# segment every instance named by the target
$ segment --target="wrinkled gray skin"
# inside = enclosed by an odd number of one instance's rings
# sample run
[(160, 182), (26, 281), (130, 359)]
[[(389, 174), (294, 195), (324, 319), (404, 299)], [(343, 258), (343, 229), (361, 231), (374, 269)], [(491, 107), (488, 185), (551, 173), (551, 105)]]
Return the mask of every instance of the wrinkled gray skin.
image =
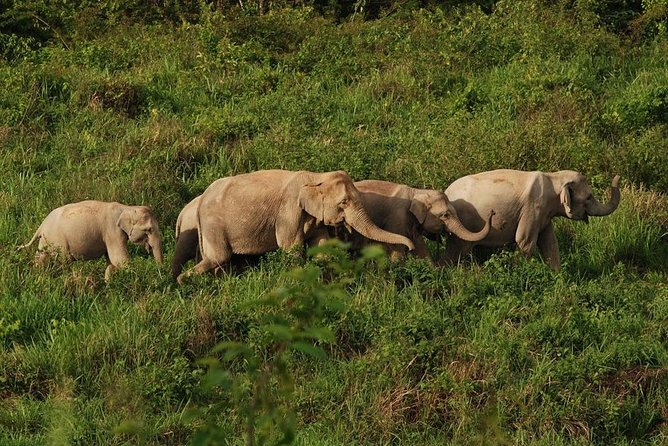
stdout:
[(27, 248), (39, 238), (38, 251), (36, 257), (37, 263), (42, 266), (51, 254), (61, 254), (70, 260), (92, 260), (106, 255), (108, 265), (105, 272), (105, 280), (109, 280), (114, 269), (119, 268), (130, 259), (127, 247), (128, 240), (145, 248), (148, 252), (152, 252), (157, 262), (161, 263), (163, 258), (162, 243), (158, 223), (151, 209), (145, 206), (128, 206), (120, 203), (89, 200), (65, 205), (50, 212), (37, 230), (30, 242), (19, 247), (19, 249)]
[[(178, 216), (175, 231), (176, 242), (171, 266), (172, 276), (176, 279), (183, 271), (185, 264), (191, 260), (200, 261), (201, 257), (199, 250), (199, 245), (197, 223), (197, 210), (201, 195), (191, 200), (182, 210)], [(260, 256), (234, 254), (230, 262), (236, 266), (248, 266), (256, 263)], [(314, 231), (312, 235), (305, 242), (310, 246), (314, 246), (329, 238), (329, 234), (325, 231)], [(220, 269), (216, 269), (214, 273), (220, 273)]]
[(211, 184), (201, 196), (197, 212), (199, 245), (202, 259), (194, 268), (179, 275), (177, 280), (180, 284), (188, 275), (205, 273), (223, 265), (230, 261), (232, 254), (260, 254), (279, 249), (289, 250), (317, 237), (326, 237), (324, 226), (348, 225), (368, 238), (384, 243), (405, 244), (411, 251), (415, 247), (408, 238), (385, 231), (373, 224), (362, 206), (359, 193), (347, 173), (342, 171), (322, 173), (302, 171), (266, 170), (220, 179)]
[(606, 203), (597, 202), (584, 175), (574, 171), (562, 171), (550, 173), (509, 170), (496, 170), (467, 176), (454, 181), (445, 191), (464, 225), (473, 230), (484, 227), (484, 217), (493, 208), (497, 212), (487, 238), (477, 242), (466, 241), (451, 235), (448, 239), (445, 254), (442, 261), (446, 263), (456, 262), (476, 245), (500, 247), (514, 242), (529, 257), (537, 246), (543, 259), (553, 270), (559, 270), (561, 266), (560, 255), (551, 218), (561, 217), (588, 222), (589, 216), (606, 216), (615, 211), (620, 202), (619, 175), (612, 179), (611, 199)]
[[(452, 232), (462, 239), (472, 241), (480, 241), (486, 237), (490, 229), (490, 221), (493, 215), (491, 210), (487, 223), (479, 232), (468, 231), (460, 221), (455, 210), (443, 192), (429, 189), (418, 189), (405, 185), (379, 180), (366, 180), (355, 182), (355, 186), (360, 192), (365, 210), (375, 224), (384, 230), (403, 235), (411, 240), (415, 246), (414, 255), (433, 261), (424, 240), (423, 235), (439, 237), (445, 231)], [(385, 247), (389, 254), (391, 259), (396, 260), (403, 257), (406, 252), (405, 246), (385, 244)], [(354, 247), (358, 247), (369, 241), (354, 232), (351, 237)]]

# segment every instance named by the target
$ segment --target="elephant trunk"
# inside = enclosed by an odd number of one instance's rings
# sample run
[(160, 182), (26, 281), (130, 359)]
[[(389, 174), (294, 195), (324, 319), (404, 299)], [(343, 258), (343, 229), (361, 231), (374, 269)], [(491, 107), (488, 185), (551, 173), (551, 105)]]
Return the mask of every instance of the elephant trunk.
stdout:
[(591, 216), (607, 216), (616, 210), (619, 204), (621, 196), (618, 185), (620, 178), (617, 174), (612, 180), (611, 197), (607, 203), (603, 204), (599, 202), (593, 197), (586, 207), (586, 213)]
[(148, 243), (151, 248), (154, 257), (157, 263), (162, 263), (163, 259), (163, 255), (161, 238), (158, 234), (152, 233), (148, 239)]
[(472, 232), (467, 229), (457, 217), (451, 216), (443, 221), (447, 229), (456, 236), (462, 240), (472, 242), (477, 242), (486, 238), (491, 228), (492, 217), (496, 214), (492, 209), (484, 227), (478, 232)]
[(349, 225), (363, 236), (371, 240), (383, 243), (392, 244), (400, 244), (405, 246), (411, 251), (415, 249), (413, 242), (407, 237), (383, 230), (373, 223), (361, 205), (357, 204), (349, 207), (345, 211), (345, 220)]

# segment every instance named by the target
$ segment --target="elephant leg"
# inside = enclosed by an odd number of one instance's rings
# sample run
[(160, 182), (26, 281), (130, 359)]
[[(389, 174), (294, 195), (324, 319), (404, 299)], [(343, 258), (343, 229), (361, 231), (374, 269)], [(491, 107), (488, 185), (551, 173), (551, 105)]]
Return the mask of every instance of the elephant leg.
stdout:
[(464, 257), (470, 253), (474, 245), (473, 243), (462, 240), (453, 235), (447, 237), (444, 255), (439, 259), (438, 264), (440, 266), (459, 264)]
[(45, 251), (38, 251), (35, 256), (35, 264), (40, 267), (43, 268), (47, 265), (50, 258), (50, 254)]
[(401, 260), (405, 257), (405, 253), (402, 249), (392, 245), (387, 245), (388, 256), (392, 262), (397, 262)]
[(303, 247), (305, 240), (303, 231), (293, 231), (281, 230), (277, 228), (276, 234), (276, 238), (277, 242), (279, 248), (286, 251), (290, 251), (296, 247)]
[(197, 274), (203, 274), (208, 272), (212, 272), (216, 276), (220, 274), (223, 270), (226, 263), (228, 263), (231, 258), (231, 253), (226, 260), (222, 260), (214, 261), (208, 258), (203, 259), (192, 268), (189, 270), (180, 274), (176, 279), (178, 284), (182, 285), (188, 277)]
[(183, 231), (177, 239), (174, 250), (174, 254), (171, 265), (172, 275), (175, 279), (177, 277), (182, 273), (184, 265), (189, 261), (193, 259), (197, 261), (201, 260), (199, 257), (198, 237), (197, 230), (192, 230), (188, 231)]
[(209, 240), (204, 239), (204, 244), (208, 244), (208, 248), (203, 253), (201, 249), (198, 254), (202, 255), (202, 259), (191, 269), (180, 274), (177, 278), (177, 282), (180, 286), (187, 277), (197, 274), (203, 274), (209, 272), (216, 275), (226, 268), (232, 258), (232, 250), (225, 239), (220, 237), (216, 240), (219, 244), (215, 245)]
[(104, 279), (106, 283), (110, 283), (109, 282), (113, 273), (117, 268), (107, 259), (107, 266), (105, 270)]
[(429, 260), (432, 264), (434, 263), (431, 255), (429, 252), (428, 248), (424, 239), (422, 236), (417, 236), (419, 237), (413, 238), (413, 240), (415, 247), (414, 253), (417, 257)]
[[(330, 239), (329, 233), (326, 228), (320, 228), (316, 230), (306, 238), (306, 244), (308, 248), (312, 248), (317, 247), (324, 245), (326, 241)], [(326, 261), (328, 259), (328, 255), (322, 252), (320, 252), (315, 255), (315, 259), (322, 261)]]
[(546, 228), (539, 234), (537, 242), (540, 254), (545, 262), (555, 271), (560, 271), (561, 267), (560, 252), (552, 223), (550, 222)]
[(121, 239), (107, 244), (107, 267), (105, 271), (105, 281), (109, 282), (112, 274), (115, 270), (121, 267), (129, 261), (130, 257), (125, 240), (121, 238)]
[(538, 238), (538, 232), (534, 226), (535, 221), (524, 218), (519, 222), (515, 237), (515, 240), (518, 247), (524, 254), (528, 258), (532, 255), (534, 250), (535, 250)]
[(288, 230), (276, 227), (276, 238), (278, 247), (283, 250), (291, 254), (296, 258), (305, 258), (305, 251), (304, 249), (306, 240), (304, 232), (300, 230)]
[(307, 241), (308, 246), (311, 247), (322, 246), (326, 241), (330, 239), (329, 232), (325, 229), (316, 231), (316, 233), (310, 236)]
[[(193, 268), (178, 275), (176, 279), (179, 285), (183, 283), (186, 278), (196, 274), (203, 274), (209, 272), (215, 275), (225, 268), (232, 258), (232, 248), (225, 232), (219, 229), (211, 228), (203, 230), (201, 237), (202, 243), (200, 246), (196, 245), (192, 248), (194, 251), (194, 257), (200, 259)], [(195, 230), (194, 234), (198, 234)]]

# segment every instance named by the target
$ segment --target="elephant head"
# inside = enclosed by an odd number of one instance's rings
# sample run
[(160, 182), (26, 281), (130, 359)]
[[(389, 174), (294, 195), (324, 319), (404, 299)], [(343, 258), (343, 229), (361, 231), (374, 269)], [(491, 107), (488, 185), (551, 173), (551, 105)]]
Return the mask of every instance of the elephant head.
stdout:
[(340, 171), (321, 174), (316, 176), (317, 180), (302, 187), (299, 193), (299, 206), (307, 213), (316, 218), (316, 223), (331, 226), (345, 225), (348, 230), (352, 228), (368, 239), (383, 243), (404, 245), (410, 250), (414, 250), (414, 245), (411, 240), (403, 236), (386, 231), (375, 225), (366, 212), (362, 204), (360, 193), (355, 187), (352, 180), (347, 173)]
[(458, 217), (457, 212), (443, 192), (432, 190), (422, 190), (414, 195), (410, 205), (410, 211), (416, 218), (426, 233), (432, 234), (441, 234), (444, 229), (452, 233), (462, 240), (475, 242), (484, 239), (488, 235), (491, 225), (491, 218), (494, 214), (493, 210), (485, 225), (479, 232), (471, 232), (464, 226)]
[(618, 185), (620, 177), (617, 175), (612, 179), (611, 198), (607, 203), (600, 203), (594, 196), (591, 189), (586, 179), (581, 173), (570, 171), (561, 172), (564, 176), (560, 193), (560, 199), (564, 214), (569, 218), (575, 220), (581, 220), (588, 224), (588, 216), (605, 216), (610, 214), (616, 210), (619, 204), (621, 195)]
[(158, 263), (162, 263), (163, 257), (162, 244), (161, 237), (157, 220), (150, 208), (143, 206), (129, 206), (123, 210), (119, 216), (116, 224), (121, 228), (131, 242), (143, 246), (148, 252), (152, 252), (155, 259)]

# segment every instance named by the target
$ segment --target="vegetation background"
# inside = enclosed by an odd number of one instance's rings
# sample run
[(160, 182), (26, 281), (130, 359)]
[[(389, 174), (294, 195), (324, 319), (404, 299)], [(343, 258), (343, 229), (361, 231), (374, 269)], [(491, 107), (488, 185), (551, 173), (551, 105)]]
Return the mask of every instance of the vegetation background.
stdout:
[[(268, 382), (267, 389), (287, 387), (299, 445), (385, 444), (668, 444), (668, 115), (668, 3), (664, 0), (455, 1), (331, 0), (296, 1), (78, 0), (0, 0), (0, 443), (4, 445), (63, 444), (179, 444), (210, 441), (242, 445), (246, 414), (233, 401), (249, 394), (243, 359), (228, 363), (237, 391), (200, 386), (207, 367), (199, 361), (219, 342), (238, 342), (267, 364), (281, 364), (289, 379)], [(613, 174), (623, 177), (622, 203), (614, 215), (584, 225), (560, 220), (557, 227), (564, 263), (562, 273), (553, 273), (537, 259), (527, 261), (512, 252), (486, 253), (456, 268), (436, 269), (414, 258), (392, 266), (379, 262), (335, 274), (307, 259), (308, 289), (327, 301), (332, 280), (343, 306), (314, 313), (333, 338), (316, 342), (327, 354), (271, 348), (264, 320), (276, 310), (249, 304), (277, 289), (299, 289), (305, 278), (288, 271), (304, 263), (276, 252), (244, 272), (175, 288), (167, 271), (136, 250), (131, 266), (105, 285), (103, 260), (35, 270), (30, 252), (15, 252), (53, 207), (90, 198), (150, 205), (160, 218), (168, 261), (180, 208), (216, 178), (265, 168), (347, 170), (355, 179), (376, 178), (440, 189), (462, 175), (501, 167), (531, 170), (573, 169), (585, 172), (603, 200)], [(268, 430), (267, 442), (280, 441), (280, 432)]]

